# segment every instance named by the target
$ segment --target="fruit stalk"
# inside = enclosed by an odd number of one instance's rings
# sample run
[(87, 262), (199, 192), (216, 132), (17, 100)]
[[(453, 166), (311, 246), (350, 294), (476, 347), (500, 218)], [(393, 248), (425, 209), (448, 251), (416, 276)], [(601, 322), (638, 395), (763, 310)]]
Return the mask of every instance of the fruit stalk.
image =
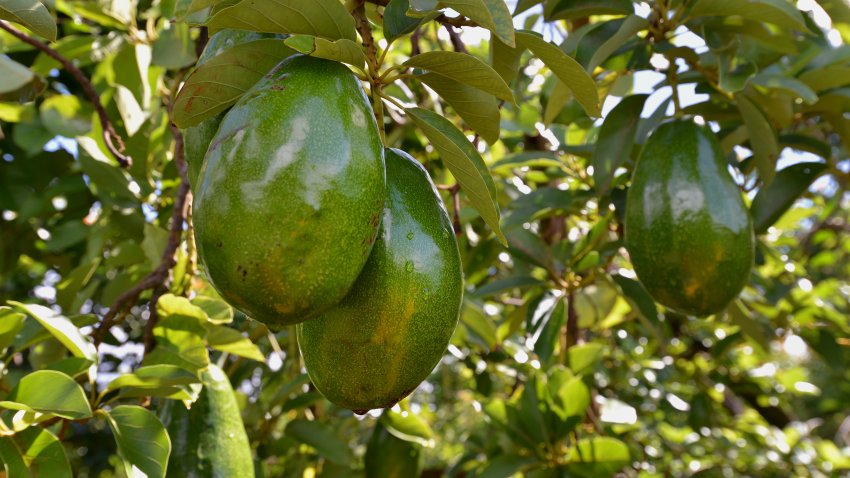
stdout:
[(382, 143), (386, 146), (385, 130), (384, 125), (382, 95), (382, 84), (379, 71), (380, 67), (380, 63), (378, 59), (377, 49), (368, 20), (365, 13), (365, 0), (357, 0), (352, 14), (355, 19), (356, 27), (362, 39), (362, 43), (366, 51), (366, 55), (370, 86), (370, 95), (374, 112), (377, 122)]

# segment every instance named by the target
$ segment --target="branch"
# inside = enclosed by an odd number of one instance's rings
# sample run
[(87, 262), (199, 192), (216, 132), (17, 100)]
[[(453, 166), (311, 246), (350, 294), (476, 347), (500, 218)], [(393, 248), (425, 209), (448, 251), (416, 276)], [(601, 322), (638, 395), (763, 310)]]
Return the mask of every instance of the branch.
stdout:
[(452, 25), (445, 23), (442, 24), (448, 33), (453, 47), (456, 52), (465, 53), (469, 53), (464, 43), (461, 38), (460, 34), (456, 31)]
[(452, 218), (453, 228), (456, 236), (462, 236), (462, 225), (460, 219), (460, 202), (459, 198), (460, 184), (457, 183), (451, 186), (445, 185), (438, 185), (437, 189), (445, 190), (449, 192), (452, 198), (453, 210)]
[(152, 331), (157, 321), (156, 312), (156, 302), (165, 290), (165, 284), (168, 279), (170, 270), (175, 266), (176, 262), (175, 254), (180, 244), (184, 221), (188, 207), (189, 185), (187, 178), (187, 169), (184, 157), (184, 147), (182, 134), (172, 122), (170, 126), (175, 143), (174, 152), (174, 160), (181, 178), (174, 203), (167, 245), (158, 266), (131, 289), (121, 294), (107, 312), (93, 335), (95, 346), (101, 343), (107, 330), (113, 325), (118, 314), (136, 301), (143, 292), (150, 289), (154, 290), (150, 305), (151, 315), (145, 327), (145, 350), (149, 352), (149, 345), (153, 339)]
[(108, 149), (122, 167), (129, 167), (132, 163), (132, 158), (123, 154), (125, 147), (122, 139), (115, 130), (101, 102), (98, 94), (89, 80), (82, 71), (69, 60), (47, 45), (17, 29), (6, 21), (0, 20), (0, 27), (22, 41), (40, 50), (60, 63), (76, 80), (80, 85), (93, 105), (99, 117), (103, 132), (103, 138)]
[(356, 28), (362, 39), (362, 43), (366, 51), (367, 64), (368, 68), (370, 88), (370, 94), (372, 98), (372, 104), (379, 130), (382, 143), (386, 143), (383, 110), (383, 105), (381, 101), (382, 83), (379, 71), (380, 68), (376, 44), (373, 37), (370, 25), (365, 12), (365, 0), (356, 0), (356, 6), (352, 12), (356, 24)]

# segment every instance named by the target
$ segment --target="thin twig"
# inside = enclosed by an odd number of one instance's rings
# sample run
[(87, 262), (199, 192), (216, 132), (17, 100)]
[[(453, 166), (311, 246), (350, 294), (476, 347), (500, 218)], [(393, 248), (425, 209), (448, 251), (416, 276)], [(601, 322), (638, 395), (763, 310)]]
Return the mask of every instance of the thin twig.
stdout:
[(443, 25), (445, 29), (448, 33), (451, 42), (455, 51), (462, 53), (469, 53), (460, 35), (454, 28), (452, 25), (444, 23)]
[(382, 143), (386, 143), (383, 112), (383, 105), (381, 99), (382, 86), (377, 49), (365, 11), (365, 0), (357, 0), (356, 6), (352, 12), (357, 30), (362, 38), (362, 43), (366, 51), (366, 55), (370, 85), (370, 92), (372, 99), (372, 104), (378, 125)]
[(437, 188), (441, 190), (446, 190), (452, 196), (453, 209), (452, 220), (454, 232), (458, 236), (462, 235), (462, 225), (460, 221), (460, 203), (459, 198), (460, 184), (458, 183), (450, 186), (448, 185), (437, 185)]
[(95, 108), (101, 123), (103, 132), (103, 138), (108, 149), (122, 167), (129, 167), (132, 163), (132, 158), (123, 154), (125, 149), (124, 141), (117, 133), (107, 114), (93, 85), (83, 72), (69, 60), (47, 45), (17, 29), (6, 21), (0, 20), (0, 27), (22, 41), (35, 47), (60, 63), (78, 82)]

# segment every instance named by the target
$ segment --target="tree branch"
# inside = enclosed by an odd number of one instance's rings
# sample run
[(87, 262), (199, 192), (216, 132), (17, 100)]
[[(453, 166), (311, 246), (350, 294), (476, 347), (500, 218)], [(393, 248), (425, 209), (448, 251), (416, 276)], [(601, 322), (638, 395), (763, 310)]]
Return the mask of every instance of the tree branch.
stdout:
[(445, 23), (442, 24), (448, 33), (453, 47), (456, 52), (465, 53), (469, 53), (464, 43), (461, 38), (460, 34), (456, 31), (452, 25)]
[(365, 11), (365, 0), (356, 0), (356, 5), (352, 13), (356, 23), (356, 27), (362, 39), (362, 43), (366, 51), (367, 64), (368, 68), (370, 88), (370, 92), (372, 99), (372, 104), (382, 142), (386, 143), (383, 110), (383, 105), (381, 99), (382, 86), (381, 76), (379, 72), (380, 67), (378, 58), (377, 49)]
[(47, 45), (17, 29), (6, 21), (0, 20), (0, 27), (22, 41), (43, 52), (60, 63), (76, 80), (80, 85), (93, 105), (99, 117), (103, 132), (103, 138), (108, 149), (122, 167), (129, 167), (132, 163), (132, 158), (123, 154), (125, 147), (122, 139), (115, 130), (101, 102), (98, 94), (89, 80), (82, 71), (69, 60)]

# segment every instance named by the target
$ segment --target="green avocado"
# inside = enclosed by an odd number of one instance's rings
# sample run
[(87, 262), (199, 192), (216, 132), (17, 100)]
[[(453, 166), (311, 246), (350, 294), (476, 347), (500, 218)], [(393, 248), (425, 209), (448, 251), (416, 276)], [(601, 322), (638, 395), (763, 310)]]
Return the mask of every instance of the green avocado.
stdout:
[[(187, 170), (190, 186), (194, 189), (208, 147), (217, 130), (220, 123), (226, 112), (225, 111), (206, 119), (196, 125), (183, 130), (184, 148), (184, 156), (187, 166)], [(274, 37), (274, 35), (234, 29), (224, 29), (212, 35), (197, 62), (195, 66), (200, 66), (224, 51), (234, 46), (261, 39)]]
[(248, 91), (225, 116), (209, 148), (199, 179), (193, 202), (197, 250), (209, 278), (222, 297), (249, 316), (276, 328), (310, 319), (339, 302), (348, 292), (367, 260), (377, 234), (386, 188), (383, 151), (374, 115), (358, 80), (348, 68), (337, 62), (296, 55), (280, 63)]
[(421, 445), (400, 439), (390, 433), (379, 421), (375, 426), (373, 433), (368, 444), (364, 459), (366, 478), (408, 478), (420, 476), (420, 470), (422, 461), (421, 452)]
[(638, 158), (627, 199), (625, 217), (625, 244), (639, 280), (658, 303), (682, 313), (703, 316), (719, 312), (738, 295), (748, 280), (754, 257), (754, 236), (751, 218), (741, 196), (741, 192), (732, 179), (717, 139), (710, 131), (688, 120), (676, 120), (660, 126), (647, 141)]
[(202, 374), (203, 389), (198, 399), (188, 411), (180, 401), (168, 399), (163, 407), (160, 416), (167, 429), (172, 445), (172, 449), (167, 468), (167, 477), (192, 478), (210, 477), (223, 478), (251, 478), (255, 476), (251, 449), (232, 387), (228, 378), (222, 370), (214, 365), (210, 365), (209, 369)]
[(443, 355), (457, 323), (462, 297), (463, 280), (459, 251), (448, 214), (426, 171), (418, 162), (402, 151), (389, 149), (385, 153), (388, 183), (380, 234), (367, 263), (348, 295), (337, 305), (318, 318), (298, 325), (297, 338), (307, 371), (314, 385), (331, 402), (359, 413), (375, 408), (390, 407), (413, 391), (431, 372)]

